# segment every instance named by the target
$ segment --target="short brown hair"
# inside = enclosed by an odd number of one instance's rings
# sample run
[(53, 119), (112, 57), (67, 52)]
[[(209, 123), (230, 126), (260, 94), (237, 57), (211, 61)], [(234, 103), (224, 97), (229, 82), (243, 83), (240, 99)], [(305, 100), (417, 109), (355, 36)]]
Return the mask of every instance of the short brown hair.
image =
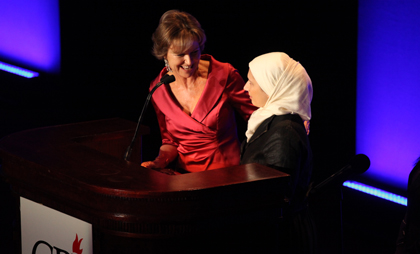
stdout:
[(181, 52), (190, 47), (194, 41), (197, 41), (200, 47), (201, 51), (203, 51), (206, 40), (206, 35), (199, 22), (191, 14), (175, 10), (169, 10), (162, 15), (158, 26), (152, 36), (153, 44), (154, 42), (152, 53), (157, 59), (162, 60), (167, 53), (170, 46), (175, 45), (180, 52)]

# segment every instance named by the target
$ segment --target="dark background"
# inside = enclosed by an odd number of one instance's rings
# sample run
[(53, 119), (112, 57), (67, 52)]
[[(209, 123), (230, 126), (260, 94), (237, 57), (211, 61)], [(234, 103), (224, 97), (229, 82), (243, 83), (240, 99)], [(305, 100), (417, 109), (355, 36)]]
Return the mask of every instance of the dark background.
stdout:
[[(357, 1), (237, 1), (181, 1), (116, 0), (112, 1), (60, 1), (61, 42), (62, 58), (60, 74), (41, 73), (38, 78), (26, 79), (4, 72), (0, 72), (0, 137), (22, 130), (46, 126), (115, 117), (125, 118), (136, 122), (148, 92), (149, 83), (163, 67), (163, 62), (156, 60), (150, 53), (152, 45), (151, 36), (158, 24), (160, 16), (170, 8), (189, 12), (198, 19), (207, 35), (207, 42), (204, 52), (213, 55), (217, 60), (230, 63), (237, 68), (245, 80), (249, 63), (255, 56), (274, 51), (285, 52), (304, 66), (312, 80), (314, 91), (312, 106), (311, 132), (309, 136), (314, 155), (314, 180), (318, 182), (342, 167), (355, 155), (356, 68), (357, 60)], [(322, 253), (338, 253), (343, 241), (347, 249), (361, 247), (360, 243), (381, 231), (377, 241), (368, 241), (374, 248), (366, 253), (391, 253), (397, 233), (397, 228), (403, 208), (388, 204), (368, 202), (363, 206), (352, 192), (345, 191), (344, 196), (350, 195), (343, 207), (347, 209), (343, 215), (346, 240), (340, 237), (340, 208), (341, 192), (334, 187), (325, 192), (323, 197), (316, 201), (315, 210), (318, 215)], [(144, 159), (149, 160), (156, 156), (160, 145), (160, 137), (153, 109), (149, 106), (143, 124), (151, 127), (151, 135), (145, 137), (143, 145), (147, 147)], [(382, 208), (395, 211), (394, 219), (385, 218), (389, 223), (375, 223), (364, 215), (372, 213), (379, 220)], [(9, 216), (13, 217), (11, 210), (6, 208), (10, 199), (7, 183), (2, 183), (2, 210), (8, 216), (2, 216), (5, 222)], [(243, 140), (246, 127), (244, 122), (240, 122), (239, 135)], [(373, 232), (365, 230), (364, 219), (373, 224), (368, 226)], [(365, 253), (359, 250), (347, 253)], [(384, 226), (388, 230), (382, 230), (378, 225)], [(3, 229), (9, 228), (5, 223)]]

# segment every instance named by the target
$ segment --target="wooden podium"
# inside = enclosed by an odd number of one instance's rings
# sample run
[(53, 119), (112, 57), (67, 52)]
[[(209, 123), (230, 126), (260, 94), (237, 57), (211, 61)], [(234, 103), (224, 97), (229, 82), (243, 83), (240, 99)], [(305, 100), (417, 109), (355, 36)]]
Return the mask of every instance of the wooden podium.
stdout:
[[(257, 164), (250, 164), (194, 173), (178, 175), (169, 175), (140, 166), (141, 156), (141, 136), (134, 147), (130, 162), (124, 161), (123, 156), (133, 136), (136, 125), (130, 121), (117, 118), (41, 128), (16, 133), (0, 139), (0, 155), (4, 175), (14, 191), (20, 196), (92, 224), (93, 230), (93, 253), (209, 253), (214, 251), (241, 250), (272, 248), (275, 241), (284, 193), (282, 189), (288, 179), (288, 174)], [(146, 134), (149, 128), (142, 126), (139, 134)]]

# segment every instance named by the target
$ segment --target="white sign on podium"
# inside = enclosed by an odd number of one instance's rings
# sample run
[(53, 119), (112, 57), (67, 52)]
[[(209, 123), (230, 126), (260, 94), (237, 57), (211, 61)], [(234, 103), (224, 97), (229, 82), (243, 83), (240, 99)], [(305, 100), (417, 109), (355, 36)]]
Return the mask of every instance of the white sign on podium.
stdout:
[(83, 221), (40, 204), (21, 197), (20, 200), (21, 224), (22, 254), (93, 254), (92, 231), (92, 225)]

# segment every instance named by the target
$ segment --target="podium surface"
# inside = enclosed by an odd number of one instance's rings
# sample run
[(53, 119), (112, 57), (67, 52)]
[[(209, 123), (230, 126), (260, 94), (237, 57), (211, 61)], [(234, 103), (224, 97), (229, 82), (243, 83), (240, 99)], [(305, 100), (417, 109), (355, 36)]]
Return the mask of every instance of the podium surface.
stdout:
[[(137, 248), (155, 249), (164, 242), (182, 243), (184, 239), (197, 237), (201, 239), (220, 234), (240, 235), (243, 228), (249, 229), (251, 225), (271, 224), (278, 218), (284, 193), (283, 189), (289, 176), (282, 172), (257, 164), (242, 165), (194, 173), (175, 175), (169, 175), (140, 166), (141, 158), (141, 136), (134, 147), (130, 162), (124, 161), (123, 156), (133, 136), (136, 125), (132, 121), (116, 118), (41, 128), (19, 132), (0, 139), (0, 155), (3, 173), (14, 191), (20, 196), (92, 224), (94, 231), (94, 253), (107, 253), (112, 250), (111, 242), (126, 241), (138, 244)], [(147, 127), (142, 126), (139, 134), (147, 134)], [(149, 253), (142, 251), (132, 253)]]

